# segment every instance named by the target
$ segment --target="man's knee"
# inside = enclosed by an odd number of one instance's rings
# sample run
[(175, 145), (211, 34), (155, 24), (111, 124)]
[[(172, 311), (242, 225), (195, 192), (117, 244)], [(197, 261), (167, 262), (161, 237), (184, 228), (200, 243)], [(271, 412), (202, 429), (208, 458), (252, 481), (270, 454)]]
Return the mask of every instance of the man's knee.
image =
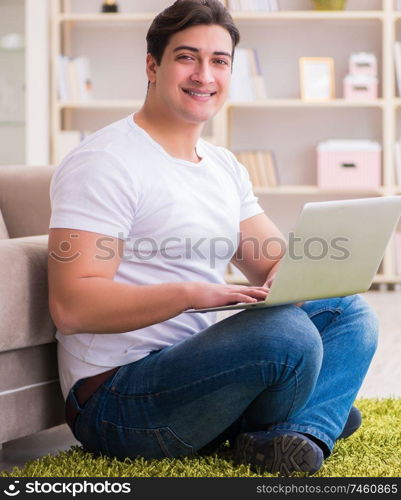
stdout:
[(262, 359), (267, 359), (276, 358), (280, 356), (291, 360), (292, 363), (302, 360), (312, 364), (320, 366), (322, 361), (323, 351), (322, 341), (319, 332), (306, 313), (296, 306), (291, 305), (265, 309), (253, 310), (246, 313), (249, 319), (246, 340), (247, 343), (252, 345), (255, 353)]

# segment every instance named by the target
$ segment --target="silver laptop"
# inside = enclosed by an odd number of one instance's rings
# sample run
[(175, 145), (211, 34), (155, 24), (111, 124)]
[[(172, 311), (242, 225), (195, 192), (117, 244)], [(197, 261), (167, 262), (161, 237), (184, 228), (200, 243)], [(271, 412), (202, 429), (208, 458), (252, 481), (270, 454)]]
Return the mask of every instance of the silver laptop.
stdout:
[(199, 309), (189, 309), (184, 312), (204, 312), (234, 309), (264, 308), (309, 300), (341, 296), (364, 292), (370, 288), (392, 234), (401, 215), (401, 196), (382, 197), (307, 203), (304, 206), (294, 230), (289, 236), (286, 251), (270, 290), (265, 300), (254, 303), (239, 303), (232, 305)]

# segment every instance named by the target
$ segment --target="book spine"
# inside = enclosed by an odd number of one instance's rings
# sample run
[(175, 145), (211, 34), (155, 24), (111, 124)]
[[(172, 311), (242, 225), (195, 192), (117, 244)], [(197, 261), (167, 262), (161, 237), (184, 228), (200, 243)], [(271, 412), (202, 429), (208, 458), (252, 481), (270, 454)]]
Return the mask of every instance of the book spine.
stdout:
[(69, 94), (68, 79), (68, 58), (63, 55), (59, 55), (57, 61), (58, 92), (58, 96), (61, 101), (68, 101), (70, 98)]
[(257, 165), (258, 165), (259, 176), (261, 180), (261, 187), (269, 187), (269, 178), (265, 166), (263, 158), (263, 154), (262, 151), (256, 151), (255, 153)]
[(275, 166), (275, 163), (273, 153), (269, 151), (265, 151), (263, 156), (264, 156), (265, 167), (267, 172), (268, 177), (270, 186), (277, 186), (279, 182)]

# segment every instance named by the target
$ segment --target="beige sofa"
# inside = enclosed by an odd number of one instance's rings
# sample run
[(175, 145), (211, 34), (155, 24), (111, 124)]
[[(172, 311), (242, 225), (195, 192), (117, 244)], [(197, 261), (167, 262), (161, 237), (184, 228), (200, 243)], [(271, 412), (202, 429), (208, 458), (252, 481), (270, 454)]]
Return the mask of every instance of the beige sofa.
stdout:
[(47, 263), (47, 237), (50, 212), (49, 191), (50, 181), (55, 167), (0, 166), (0, 208), (5, 224), (0, 232), (0, 314), (0, 444), (60, 424), (64, 422), (64, 405), (58, 379), (56, 344), (54, 339), (55, 329), (48, 310)]

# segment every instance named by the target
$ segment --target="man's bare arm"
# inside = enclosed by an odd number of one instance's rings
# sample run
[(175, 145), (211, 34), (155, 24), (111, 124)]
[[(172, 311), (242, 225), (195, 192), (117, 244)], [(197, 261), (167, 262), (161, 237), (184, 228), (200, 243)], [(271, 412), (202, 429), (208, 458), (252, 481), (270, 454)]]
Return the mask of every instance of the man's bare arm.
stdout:
[(248, 279), (251, 284), (257, 286), (268, 286), (268, 282), (275, 275), (280, 264), (280, 260), (284, 255), (287, 243), (283, 235), (274, 223), (264, 214), (258, 214), (241, 222), (240, 227), (241, 239), (237, 250), (231, 261)]
[(261, 287), (251, 287), (192, 282), (166, 283), (142, 286), (120, 283), (113, 280), (121, 260), (123, 241), (92, 232), (61, 228), (50, 230), (48, 267), (49, 275), (49, 306), (51, 315), (58, 329), (65, 334), (72, 334), (81, 332), (100, 333), (118, 333), (135, 330), (164, 321), (177, 315), (189, 308), (211, 307), (239, 302), (251, 302), (263, 299), (268, 291)]

